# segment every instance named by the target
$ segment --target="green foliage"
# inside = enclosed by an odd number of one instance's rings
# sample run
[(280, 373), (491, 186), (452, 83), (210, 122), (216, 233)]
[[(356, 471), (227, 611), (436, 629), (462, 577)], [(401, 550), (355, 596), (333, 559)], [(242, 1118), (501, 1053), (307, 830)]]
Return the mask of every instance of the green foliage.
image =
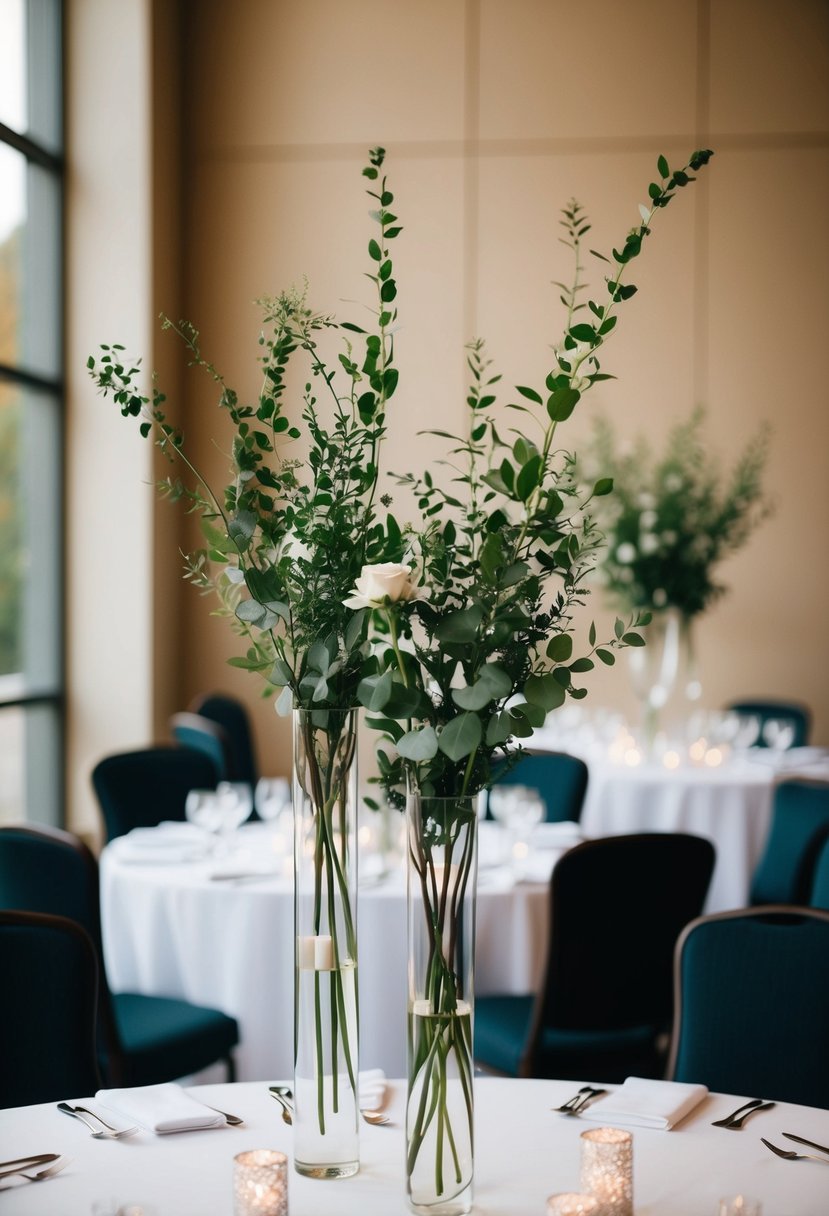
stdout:
[(623, 451), (609, 422), (598, 420), (594, 440), (583, 461), (586, 478), (594, 465), (613, 473), (614, 494), (601, 505), (599, 519), (608, 540), (607, 554), (600, 569), (603, 582), (624, 610), (648, 609), (656, 612), (675, 607), (688, 619), (706, 610), (726, 589), (715, 580), (715, 567), (726, 555), (742, 547), (755, 527), (770, 514), (771, 506), (761, 489), (770, 433), (763, 427), (744, 449), (726, 476), (702, 440), (703, 411), (698, 409), (671, 431), (663, 454), (656, 458), (644, 437)]
[(593, 501), (606, 501), (614, 486), (605, 469), (585, 491), (578, 480), (574, 457), (557, 445), (557, 432), (595, 382), (610, 378), (600, 370), (599, 351), (615, 330), (620, 307), (636, 292), (635, 285), (625, 281), (630, 264), (639, 256), (657, 210), (664, 208), (712, 153), (695, 152), (684, 169), (672, 172), (662, 156), (657, 164), (661, 181), (649, 187), (649, 206), (640, 207), (641, 223), (609, 257), (596, 254), (608, 267), (604, 295), (583, 301), (582, 242), (591, 228), (580, 205), (572, 200), (563, 211), (564, 242), (572, 252), (575, 265), (572, 284), (556, 284), (566, 313), (564, 331), (543, 386), (520, 385), (510, 408), (529, 421), (527, 435), (514, 428), (507, 437), (492, 412), (500, 376), (492, 374), (481, 340), (469, 344), (468, 434), (435, 433), (448, 441), (445, 485), (432, 473), (399, 476), (399, 483), (413, 493), (422, 518), (407, 536), (411, 559), (419, 565), (429, 598), (402, 599), (375, 609), (376, 646), (370, 665), (370, 722), (386, 736), (381, 749), (381, 776), (391, 798), (399, 797), (405, 782), (414, 783), (424, 795), (451, 796), (475, 791), (491, 783), (494, 765), (515, 756), (514, 738), (526, 738), (568, 697), (580, 699), (587, 694), (580, 680), (599, 663), (613, 665), (617, 649), (643, 643), (637, 630), (651, 618), (636, 609), (603, 641), (591, 625), (586, 647), (574, 654), (573, 610), (587, 601), (586, 579), (596, 565), (603, 539), (592, 517)]
[[(160, 493), (200, 514), (206, 546), (187, 557), (185, 577), (201, 591), (217, 593), (221, 611), (248, 645), (245, 653), (231, 662), (291, 691), (279, 701), (280, 709), (295, 704), (317, 708), (355, 705), (367, 649), (367, 616), (345, 607), (343, 602), (364, 564), (399, 556), (402, 532), (392, 517), (383, 518), (376, 495), (381, 444), (386, 432), (386, 411), (397, 386), (393, 332), (397, 317), (391, 243), (401, 231), (383, 173), (384, 150), (373, 149), (365, 171), (376, 233), (368, 243), (369, 277), (375, 288), (374, 332), (311, 310), (304, 292), (293, 290), (259, 301), (264, 320), (260, 336), (262, 387), (258, 400), (243, 403), (201, 352), (198, 332), (187, 322), (162, 321), (185, 345), (191, 365), (203, 370), (216, 389), (219, 405), (233, 426), (231, 478), (222, 493), (215, 493), (188, 459), (183, 436), (167, 421), (164, 396), (154, 383), (151, 398), (139, 389), (140, 365), (126, 360), (121, 345), (103, 346), (99, 358), (88, 359), (89, 373), (102, 392), (119, 406), (123, 416), (138, 418), (141, 435), (152, 436), (164, 455), (183, 465), (190, 484), (172, 476), (159, 483)], [(302, 394), (301, 424), (287, 399), (286, 370), (302, 356), (311, 374)], [(342, 350), (334, 367), (327, 365), (319, 346), (328, 330), (343, 334)], [(303, 463), (290, 456), (290, 445), (302, 436), (309, 451)]]

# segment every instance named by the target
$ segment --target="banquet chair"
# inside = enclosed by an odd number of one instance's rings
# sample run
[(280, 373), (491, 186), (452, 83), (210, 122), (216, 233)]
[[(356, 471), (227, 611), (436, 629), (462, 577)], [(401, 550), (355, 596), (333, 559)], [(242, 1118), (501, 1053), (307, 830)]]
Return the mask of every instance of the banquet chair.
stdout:
[(155, 826), (164, 821), (184, 821), (187, 792), (193, 789), (214, 788), (219, 779), (216, 765), (207, 755), (188, 748), (156, 747), (111, 755), (101, 760), (93, 769), (92, 782), (103, 815), (107, 842), (136, 828)]
[(194, 699), (188, 708), (190, 712), (212, 721), (223, 728), (228, 738), (230, 747), (229, 774), (226, 779), (235, 782), (245, 782), (255, 788), (259, 775), (252, 731), (247, 710), (243, 702), (227, 694), (215, 692), (201, 695)]
[(823, 843), (829, 836), (829, 782), (792, 779), (781, 782), (774, 789), (772, 819), (763, 852), (752, 877), (749, 902), (753, 906), (767, 904), (808, 904), (811, 896), (814, 868)]
[(725, 709), (743, 716), (754, 716), (760, 719), (760, 734), (756, 742), (757, 747), (768, 747), (768, 742), (763, 738), (762, 730), (769, 719), (780, 719), (791, 723), (794, 727), (793, 747), (807, 746), (811, 727), (811, 710), (804, 704), (792, 701), (761, 698), (745, 698), (726, 704)]
[[(495, 777), (495, 785), (521, 785), (537, 790), (546, 807), (546, 822), (579, 821), (588, 781), (588, 767), (582, 759), (561, 752), (535, 753), (527, 752), (510, 768)], [(487, 818), (492, 818), (491, 813), (487, 807)]]
[(66, 918), (21, 911), (0, 911), (0, 971), (4, 977), (4, 994), (0, 1007), (0, 1108), (27, 1106), (96, 1092), (101, 1083), (95, 1053), (95, 1039), (98, 969), (93, 943), (83, 929)]
[(224, 728), (208, 718), (189, 712), (173, 714), (169, 721), (170, 730), (175, 742), (182, 748), (200, 752), (210, 760), (216, 770), (219, 781), (230, 781), (233, 768), (231, 740)]
[(811, 907), (829, 910), (829, 836), (824, 841), (816, 862), (813, 875), (812, 888), (809, 903)]
[(80, 839), (65, 831), (38, 825), (0, 826), (0, 904), (1, 908), (31, 911), (69, 918), (84, 929), (94, 945), (99, 969), (98, 1044), (101, 1069), (107, 1084), (116, 1086), (157, 1084), (197, 1072), (219, 1060), (226, 1061), (230, 1081), (235, 1078), (231, 1049), (239, 1042), (236, 1020), (219, 1011), (194, 1005), (177, 998), (123, 992), (111, 993), (106, 980), (101, 934), (98, 866), (90, 850)]
[(702, 911), (714, 865), (715, 849), (709, 840), (687, 834), (655, 833), (606, 837), (585, 842), (565, 852), (554, 867), (550, 882), (550, 931), (546, 971), (538, 994), (479, 996), (475, 1003), (474, 1056), (486, 1069), (509, 1075), (623, 1081), (627, 1075), (660, 1076), (664, 1069), (664, 1055), (672, 1014), (672, 973), (674, 945), (683, 927)]
[(677, 945), (675, 971), (675, 1019), (668, 1075), (675, 1080), (705, 1084), (709, 1089), (825, 1108), (829, 1107), (829, 972), (829, 911), (773, 905), (759, 908), (734, 910), (700, 918), (687, 926)]

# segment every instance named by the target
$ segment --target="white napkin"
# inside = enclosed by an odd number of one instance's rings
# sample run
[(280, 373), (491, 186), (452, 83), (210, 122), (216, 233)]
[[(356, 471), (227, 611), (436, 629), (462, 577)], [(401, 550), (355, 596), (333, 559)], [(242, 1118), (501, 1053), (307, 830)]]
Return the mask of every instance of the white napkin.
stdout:
[(698, 1085), (633, 1077), (628, 1077), (616, 1092), (594, 1102), (582, 1114), (581, 1118), (605, 1124), (662, 1129), (670, 1129), (690, 1113), (708, 1095), (708, 1089), (703, 1085)]
[(166, 822), (151, 828), (135, 828), (115, 841), (113, 845), (120, 861), (143, 863), (177, 863), (203, 859), (207, 854), (210, 844), (202, 830), (191, 824), (182, 822)]
[(222, 1127), (227, 1125), (224, 1115), (202, 1104), (185, 1092), (177, 1083), (166, 1083), (148, 1086), (119, 1089), (99, 1090), (95, 1096), (97, 1101), (113, 1112), (159, 1135), (183, 1131)]
[(382, 1069), (360, 1071), (358, 1078), (359, 1104), (361, 1108), (374, 1111), (381, 1108), (385, 1099), (386, 1089), (385, 1075)]

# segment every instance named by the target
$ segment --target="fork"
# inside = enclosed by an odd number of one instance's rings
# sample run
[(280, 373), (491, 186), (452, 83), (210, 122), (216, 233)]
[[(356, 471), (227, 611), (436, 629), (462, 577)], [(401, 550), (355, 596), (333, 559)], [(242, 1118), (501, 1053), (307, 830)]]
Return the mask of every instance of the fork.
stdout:
[(58, 1173), (70, 1163), (71, 1158), (61, 1158), (47, 1165), (42, 1163), (4, 1171), (0, 1175), (0, 1179), (16, 1176), (22, 1177), (32, 1181), (44, 1180)]
[(741, 1130), (746, 1119), (762, 1110), (770, 1109), (776, 1104), (772, 1102), (765, 1102), (761, 1099), (754, 1099), (737, 1108), (733, 1113), (717, 1121), (713, 1121), (711, 1125), (732, 1130)]
[[(64, 1102), (59, 1102), (56, 1107), (62, 1112), (77, 1118), (89, 1128), (93, 1138), (104, 1139), (120, 1139), (136, 1133), (139, 1129), (135, 1126), (124, 1129), (117, 1129), (108, 1124), (102, 1117), (82, 1106), (72, 1106)], [(103, 1129), (99, 1130), (83, 1115), (88, 1115), (99, 1123)]]
[(806, 1159), (820, 1162), (829, 1165), (829, 1157), (806, 1153), (800, 1153), (783, 1149), (773, 1144), (761, 1136), (762, 1143), (775, 1154), (782, 1159), (793, 1161)]
[(557, 1108), (551, 1108), (557, 1113), (563, 1113), (567, 1115), (571, 1115), (578, 1114), (592, 1099), (605, 1093), (605, 1089), (599, 1089), (588, 1086), (584, 1086), (577, 1093), (561, 1106)]

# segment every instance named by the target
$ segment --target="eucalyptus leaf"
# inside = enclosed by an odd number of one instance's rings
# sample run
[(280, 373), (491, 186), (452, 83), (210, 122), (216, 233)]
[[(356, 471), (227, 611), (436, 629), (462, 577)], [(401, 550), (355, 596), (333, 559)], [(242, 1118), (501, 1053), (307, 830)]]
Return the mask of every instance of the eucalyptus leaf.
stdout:
[(483, 733), (481, 721), (477, 714), (467, 712), (452, 719), (446, 724), (438, 737), (438, 745), (440, 750), (451, 760), (456, 762), (462, 760), (476, 750), (482, 739)]
[(424, 762), (432, 759), (438, 753), (438, 735), (432, 726), (428, 725), (420, 729), (407, 732), (397, 741), (397, 749), (404, 758), (417, 762)]

